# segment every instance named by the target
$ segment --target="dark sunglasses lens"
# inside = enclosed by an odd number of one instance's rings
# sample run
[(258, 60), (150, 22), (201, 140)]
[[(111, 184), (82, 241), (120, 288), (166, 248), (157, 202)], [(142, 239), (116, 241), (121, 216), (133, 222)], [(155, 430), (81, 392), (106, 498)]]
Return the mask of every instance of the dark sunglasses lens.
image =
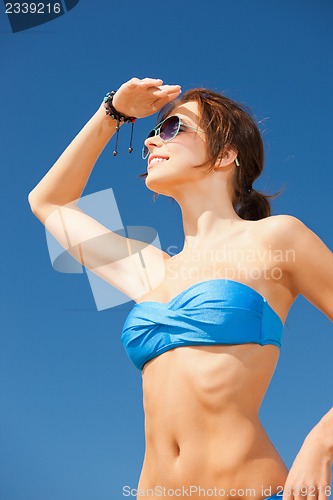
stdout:
[(168, 141), (174, 138), (177, 134), (179, 130), (179, 126), (180, 120), (178, 116), (173, 116), (171, 117), (166, 119), (162, 125), (161, 128), (160, 132), (160, 136), (163, 141)]
[[(160, 137), (163, 141), (168, 141), (173, 139), (177, 134), (179, 130), (180, 120), (179, 116), (173, 116), (168, 118), (164, 121), (160, 127), (159, 133)], [(142, 156), (144, 160), (149, 156), (149, 151), (148, 147), (144, 144), (142, 151)], [(155, 136), (156, 127), (147, 136), (146, 140), (150, 138)]]

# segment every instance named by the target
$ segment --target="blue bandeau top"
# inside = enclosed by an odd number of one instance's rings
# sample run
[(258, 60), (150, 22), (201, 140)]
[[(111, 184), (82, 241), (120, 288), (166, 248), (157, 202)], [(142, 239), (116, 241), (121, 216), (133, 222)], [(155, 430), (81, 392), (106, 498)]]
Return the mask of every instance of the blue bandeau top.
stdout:
[(242, 283), (225, 279), (214, 279), (194, 284), (177, 295), (167, 303), (148, 301), (135, 304), (125, 321), (122, 332), (121, 340), (129, 357), (137, 368), (141, 370), (146, 362), (169, 350), (182, 346), (255, 343), (262, 345), (271, 344), (281, 347), (283, 324), (279, 316), (272, 308), (264, 297), (252, 288)]

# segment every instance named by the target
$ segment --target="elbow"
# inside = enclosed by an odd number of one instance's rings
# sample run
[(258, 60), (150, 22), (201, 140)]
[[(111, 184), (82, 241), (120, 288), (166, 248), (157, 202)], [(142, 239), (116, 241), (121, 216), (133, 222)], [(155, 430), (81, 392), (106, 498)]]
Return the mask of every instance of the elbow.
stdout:
[(28, 202), (32, 211), (34, 211), (34, 202), (33, 191), (31, 191), (28, 195)]
[(37, 211), (37, 204), (35, 196), (33, 191), (31, 191), (28, 195), (28, 202), (30, 206), (32, 212), (36, 215)]
[(54, 204), (44, 201), (39, 198), (34, 191), (31, 191), (28, 196), (28, 202), (30, 206), (32, 212), (40, 221), (43, 225), (47, 225), (46, 224), (47, 219), (54, 210), (58, 208), (58, 206)]
[(45, 226), (45, 219), (46, 221), (45, 212), (45, 208), (42, 203), (38, 200), (34, 192), (32, 191), (31, 191), (28, 196), (28, 202), (30, 206), (32, 212)]

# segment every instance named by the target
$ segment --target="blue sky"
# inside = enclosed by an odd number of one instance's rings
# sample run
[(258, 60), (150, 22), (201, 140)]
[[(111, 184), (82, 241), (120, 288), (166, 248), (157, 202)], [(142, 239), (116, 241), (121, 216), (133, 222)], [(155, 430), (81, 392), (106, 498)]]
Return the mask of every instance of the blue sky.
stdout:
[[(290, 214), (299, 218), (332, 249), (332, 98), (333, 78), (331, 57), (333, 5), (329, 0), (294, 0), (290, 2), (255, 0), (188, 2), (117, 2), (80, 0), (77, 6), (57, 20), (14, 34), (2, 9), (0, 13), (2, 142), (1, 146), (2, 260), (0, 379), (1, 408), (0, 497), (6, 500), (104, 500), (122, 497), (122, 485), (137, 486), (144, 453), (143, 416), (141, 397), (141, 375), (127, 358), (120, 341), (121, 327), (134, 302), (98, 312), (86, 275), (57, 273), (50, 263), (44, 228), (30, 211), (26, 197), (97, 108), (105, 94), (133, 76), (161, 78), (167, 83), (182, 85), (183, 91), (194, 86), (208, 86), (248, 105), (261, 125), (266, 151), (266, 171), (254, 187), (272, 192), (284, 187), (283, 194), (273, 202), (273, 214)], [(284, 330), (284, 340), (279, 363), (261, 410), (262, 423), (289, 468), (307, 433), (333, 405), (332, 322), (301, 296), (292, 306)], [(137, 176), (146, 168), (139, 151), (146, 132), (154, 122), (154, 116), (136, 122), (133, 155), (127, 153), (129, 129), (121, 129), (119, 155), (112, 157), (113, 141), (107, 146), (92, 174), (84, 194), (112, 188), (124, 225), (156, 228), (163, 248), (182, 246), (182, 225), (178, 206), (162, 195), (154, 204), (151, 193)]]

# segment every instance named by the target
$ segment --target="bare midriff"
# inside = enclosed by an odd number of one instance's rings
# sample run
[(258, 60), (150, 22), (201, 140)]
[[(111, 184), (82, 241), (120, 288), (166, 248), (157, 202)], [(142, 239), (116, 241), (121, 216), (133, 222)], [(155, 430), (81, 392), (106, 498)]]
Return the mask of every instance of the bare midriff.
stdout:
[(280, 491), (286, 480), (288, 470), (260, 422), (259, 409), (275, 369), (279, 354), (279, 348), (273, 345), (244, 344), (240, 345), (193, 346), (179, 347), (166, 352), (146, 363), (142, 373), (146, 445), (144, 461), (138, 487), (142, 495), (145, 489), (149, 499), (162, 498), (153, 493), (163, 491), (165, 499), (183, 491), (186, 498), (186, 490), (192, 500), (202, 498), (204, 490), (211, 494), (215, 487), (216, 498), (221, 498), (221, 491), (225, 490), (225, 497), (240, 499), (247, 497), (258, 500)]
[[(142, 373), (146, 447), (143, 465), (138, 486), (138, 498), (190, 498), (196, 500), (204, 497), (260, 500), (276, 493), (281, 493), (288, 474), (288, 470), (265, 430), (259, 418), (259, 410), (277, 364), (280, 350), (276, 345), (249, 344), (233, 345), (191, 346), (177, 347), (165, 352), (145, 364)], [(271, 272), (277, 265), (274, 259), (269, 256), (262, 258), (272, 237), (269, 228), (270, 220), (241, 223), (242, 229), (223, 241), (213, 241), (197, 251), (186, 251), (165, 260), (165, 281), (139, 300), (165, 303), (196, 282), (223, 277), (248, 285), (262, 295), (283, 322), (295, 297), (291, 292), (288, 273), (281, 273), (281, 279), (275, 279)], [(253, 269), (265, 271), (255, 280), (248, 279)], [(228, 251), (226, 256), (219, 253), (227, 242)], [(194, 268), (197, 272), (196, 279), (189, 279)], [(251, 250), (251, 259), (246, 258)]]

